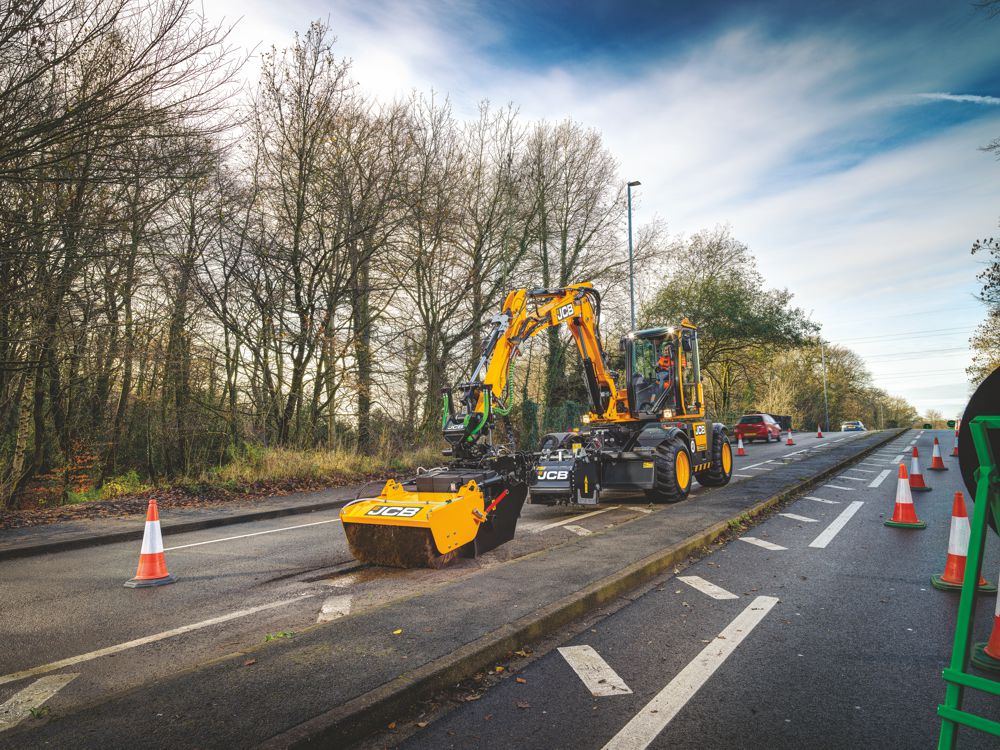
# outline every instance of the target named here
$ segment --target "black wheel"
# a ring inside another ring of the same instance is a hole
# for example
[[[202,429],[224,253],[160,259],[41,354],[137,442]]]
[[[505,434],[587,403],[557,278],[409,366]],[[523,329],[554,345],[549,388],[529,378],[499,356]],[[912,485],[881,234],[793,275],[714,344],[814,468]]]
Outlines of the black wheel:
[[[692,465],[690,453],[686,445],[678,440],[666,440],[656,447],[654,457],[654,488],[645,493],[652,503],[674,503],[685,499],[690,492],[692,477]]]
[[[727,435],[721,431],[714,435],[711,458],[711,465],[708,470],[696,473],[695,477],[702,486],[722,486],[728,484],[732,476],[733,462],[732,448]]]

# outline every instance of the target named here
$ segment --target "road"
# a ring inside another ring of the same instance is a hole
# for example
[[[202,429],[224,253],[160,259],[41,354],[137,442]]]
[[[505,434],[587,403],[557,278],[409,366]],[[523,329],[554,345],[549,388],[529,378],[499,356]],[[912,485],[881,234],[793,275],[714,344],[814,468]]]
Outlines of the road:
[[[5,647],[0,653],[0,705],[50,674],[77,674],[44,699],[44,710],[57,717],[134,686],[151,682],[316,623],[361,612],[569,541],[580,542],[580,535],[627,523],[650,513],[671,512],[671,506],[613,503],[593,511],[526,505],[516,540],[477,560],[463,562],[445,571],[403,571],[358,567],[350,557],[335,510],[166,537],[168,564],[179,583],[166,587],[140,590],[123,589],[122,583],[133,574],[139,549],[136,543],[123,543],[8,561],[0,564],[0,579],[5,605],[0,615],[0,629]],[[796,435],[797,446],[754,444],[747,457],[735,459],[734,483],[762,474],[860,436],[832,434],[821,440],[810,434]],[[692,500],[713,491],[695,486]]]
[[[369,747],[398,746],[412,750],[447,748],[754,748],[935,747],[940,726],[935,711],[945,692],[941,674],[950,657],[958,595],[932,589],[929,578],[943,569],[948,542],[952,496],[962,486],[955,458],[949,472],[924,472],[932,492],[916,495],[917,513],[929,526],[922,531],[887,528],[881,522],[893,512],[897,462],[917,433],[911,432],[679,573],[662,578],[632,603],[574,633],[552,640],[552,649],[522,668],[509,670],[477,700],[418,719],[430,725],[415,731],[413,721],[370,741]],[[988,595],[977,611],[977,640],[988,636],[995,595]],[[966,707],[996,720],[998,705],[969,690]],[[996,739],[969,730],[961,732],[961,748],[996,748]],[[996,536],[988,536],[985,574],[995,583],[999,556]],[[925,432],[917,443],[927,467],[934,434],[945,444],[946,433]],[[698,658],[702,651],[716,653],[731,643],[733,651],[721,662]]]

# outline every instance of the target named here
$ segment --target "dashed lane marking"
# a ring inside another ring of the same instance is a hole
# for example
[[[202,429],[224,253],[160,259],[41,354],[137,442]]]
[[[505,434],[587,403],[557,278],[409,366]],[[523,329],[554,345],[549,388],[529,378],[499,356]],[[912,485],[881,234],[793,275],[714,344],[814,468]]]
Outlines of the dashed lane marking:
[[[899,463],[903,458],[903,454],[900,454],[891,459],[890,463]]]
[[[732,476],[744,478],[752,478],[753,476],[754,475],[750,475],[734,473]]]
[[[568,524],[563,527],[569,531],[580,536],[587,536],[592,535],[593,532],[590,530],[580,526],[571,524]]]
[[[737,599],[740,597],[698,576],[678,576],[678,580],[683,582],[704,594],[714,599],[721,600],[726,600]]]
[[[60,690],[79,675],[79,673],[68,673],[56,675],[49,675],[38,680],[14,695],[0,706],[0,733],[12,728],[31,715]]]
[[[164,552],[205,545],[275,533],[325,524],[340,522],[339,518],[326,520],[258,532],[193,543],[165,548]]]
[[[804,499],[807,499],[826,504],[841,504],[840,501],[835,501],[821,498],[813,496],[804,496]]]
[[[830,484],[824,484],[824,488],[825,487],[841,490],[850,491],[854,491],[855,488],[848,487]]]
[[[559,652],[581,680],[593,696],[600,697],[629,694],[633,692],[622,679],[591,646],[587,645],[559,647]]]
[[[886,469],[888,470],[884,470],[867,485],[871,488],[876,488],[880,486],[886,478],[891,474],[891,470]]]
[[[843,528],[864,503],[861,501],[854,501],[810,544],[810,548],[825,548]]]
[[[539,533],[546,530],[573,523],[592,516],[617,509],[621,506],[612,506],[610,507],[601,509],[580,515],[571,516],[562,520],[547,524],[538,528],[532,529],[532,533]]]
[[[773,551],[780,551],[785,550],[788,548],[751,536],[743,536],[739,537],[739,540]]]
[[[866,473],[876,474],[877,472],[873,470],[867,470],[854,467],[853,467],[848,470],[852,471]]]
[[[860,478],[850,477],[845,475],[841,475],[837,477],[837,481],[843,480],[864,482],[868,480],[865,478]]]
[[[779,513],[778,515],[794,520],[802,522],[807,522],[814,523],[819,520],[811,518],[791,513]]]
[[[764,465],[765,464],[770,462],[770,460],[766,461],[755,464],[743,466],[739,467],[742,469],[749,469],[759,467]]]
[[[741,613],[646,705],[604,746],[604,750],[643,750],[649,746],[678,713],[780,600],[775,597],[761,596],[754,599],[748,607]]]
[[[325,600],[317,617],[317,622],[326,622],[338,619],[350,614],[353,596],[348,594],[331,596]]]
[[[0,676],[0,685],[41,674],[55,671],[62,668],[113,654],[189,632],[244,617],[260,612],[289,605],[315,596],[315,594],[305,594],[298,596],[233,612],[196,623],[187,625],[93,651],[17,672]]]

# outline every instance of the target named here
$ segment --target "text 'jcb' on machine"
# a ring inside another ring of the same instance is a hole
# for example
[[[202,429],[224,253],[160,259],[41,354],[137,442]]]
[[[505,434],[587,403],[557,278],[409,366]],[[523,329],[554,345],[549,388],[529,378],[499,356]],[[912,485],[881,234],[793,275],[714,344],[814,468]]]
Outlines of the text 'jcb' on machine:
[[[474,557],[511,540],[530,485],[532,502],[598,503],[603,493],[643,492],[656,502],[674,502],[687,496],[693,475],[705,485],[724,485],[731,477],[732,454],[724,426],[705,422],[696,331],[685,319],[678,328],[656,328],[631,333],[621,341],[626,358],[625,388],[618,387],[618,374],[609,370],[600,339],[600,295],[588,282],[555,289],[514,290],[507,295],[470,380],[443,392],[443,432],[452,461],[400,484],[389,480],[379,497],[357,501],[342,509],[341,518],[353,555],[362,562],[403,567],[440,567],[458,555]],[[522,343],[542,330],[566,324],[580,353],[592,408],[580,430],[544,436],[541,453],[518,452],[508,417],[513,406],[512,365]]]

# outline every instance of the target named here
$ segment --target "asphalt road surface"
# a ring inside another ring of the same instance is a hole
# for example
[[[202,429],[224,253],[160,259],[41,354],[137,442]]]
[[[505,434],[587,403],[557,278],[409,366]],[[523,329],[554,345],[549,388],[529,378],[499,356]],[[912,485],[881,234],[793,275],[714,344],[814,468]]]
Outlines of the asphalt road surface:
[[[7,561],[0,564],[0,583],[4,605],[0,613],[0,706],[12,700],[33,702],[32,708],[57,716],[133,686],[155,680],[314,623],[356,613],[504,562],[649,513],[669,512],[669,507],[615,501],[590,510],[526,505],[514,541],[475,561],[465,561],[445,571],[403,571],[358,567],[349,555],[336,510],[169,536],[165,539],[168,566],[179,582],[162,588],[131,590],[121,586],[134,573],[139,544],[130,542]],[[754,444],[748,457],[735,459],[734,483],[764,473],[860,435],[834,433],[821,440],[809,433],[796,435],[796,446]],[[0,733],[16,725],[14,718],[5,722],[0,709]],[[695,486],[694,495],[712,491]]]
[[[844,748],[848,747],[923,748],[936,746],[940,724],[935,711],[946,689],[940,673],[950,659],[959,594],[939,591],[930,586],[930,575],[942,572],[947,550],[953,492],[963,488],[956,459],[946,459],[950,472],[927,472],[934,434],[950,448],[950,433],[927,431],[917,441],[931,492],[915,495],[916,512],[929,527],[922,531],[884,527],[883,522],[893,511],[898,463],[918,434],[913,430],[676,575],[665,577],[635,601],[566,639],[518,672],[509,671],[478,699],[421,720],[428,725],[414,731],[412,723],[369,741],[368,746],[401,746],[410,750],[449,748]],[[966,709],[996,720],[1000,712],[997,700],[967,690]],[[987,639],[996,595],[981,595],[976,620],[976,641]],[[969,730],[960,731],[961,748],[997,748],[1000,740]],[[988,534],[984,572],[995,584],[999,557],[997,536]]]

